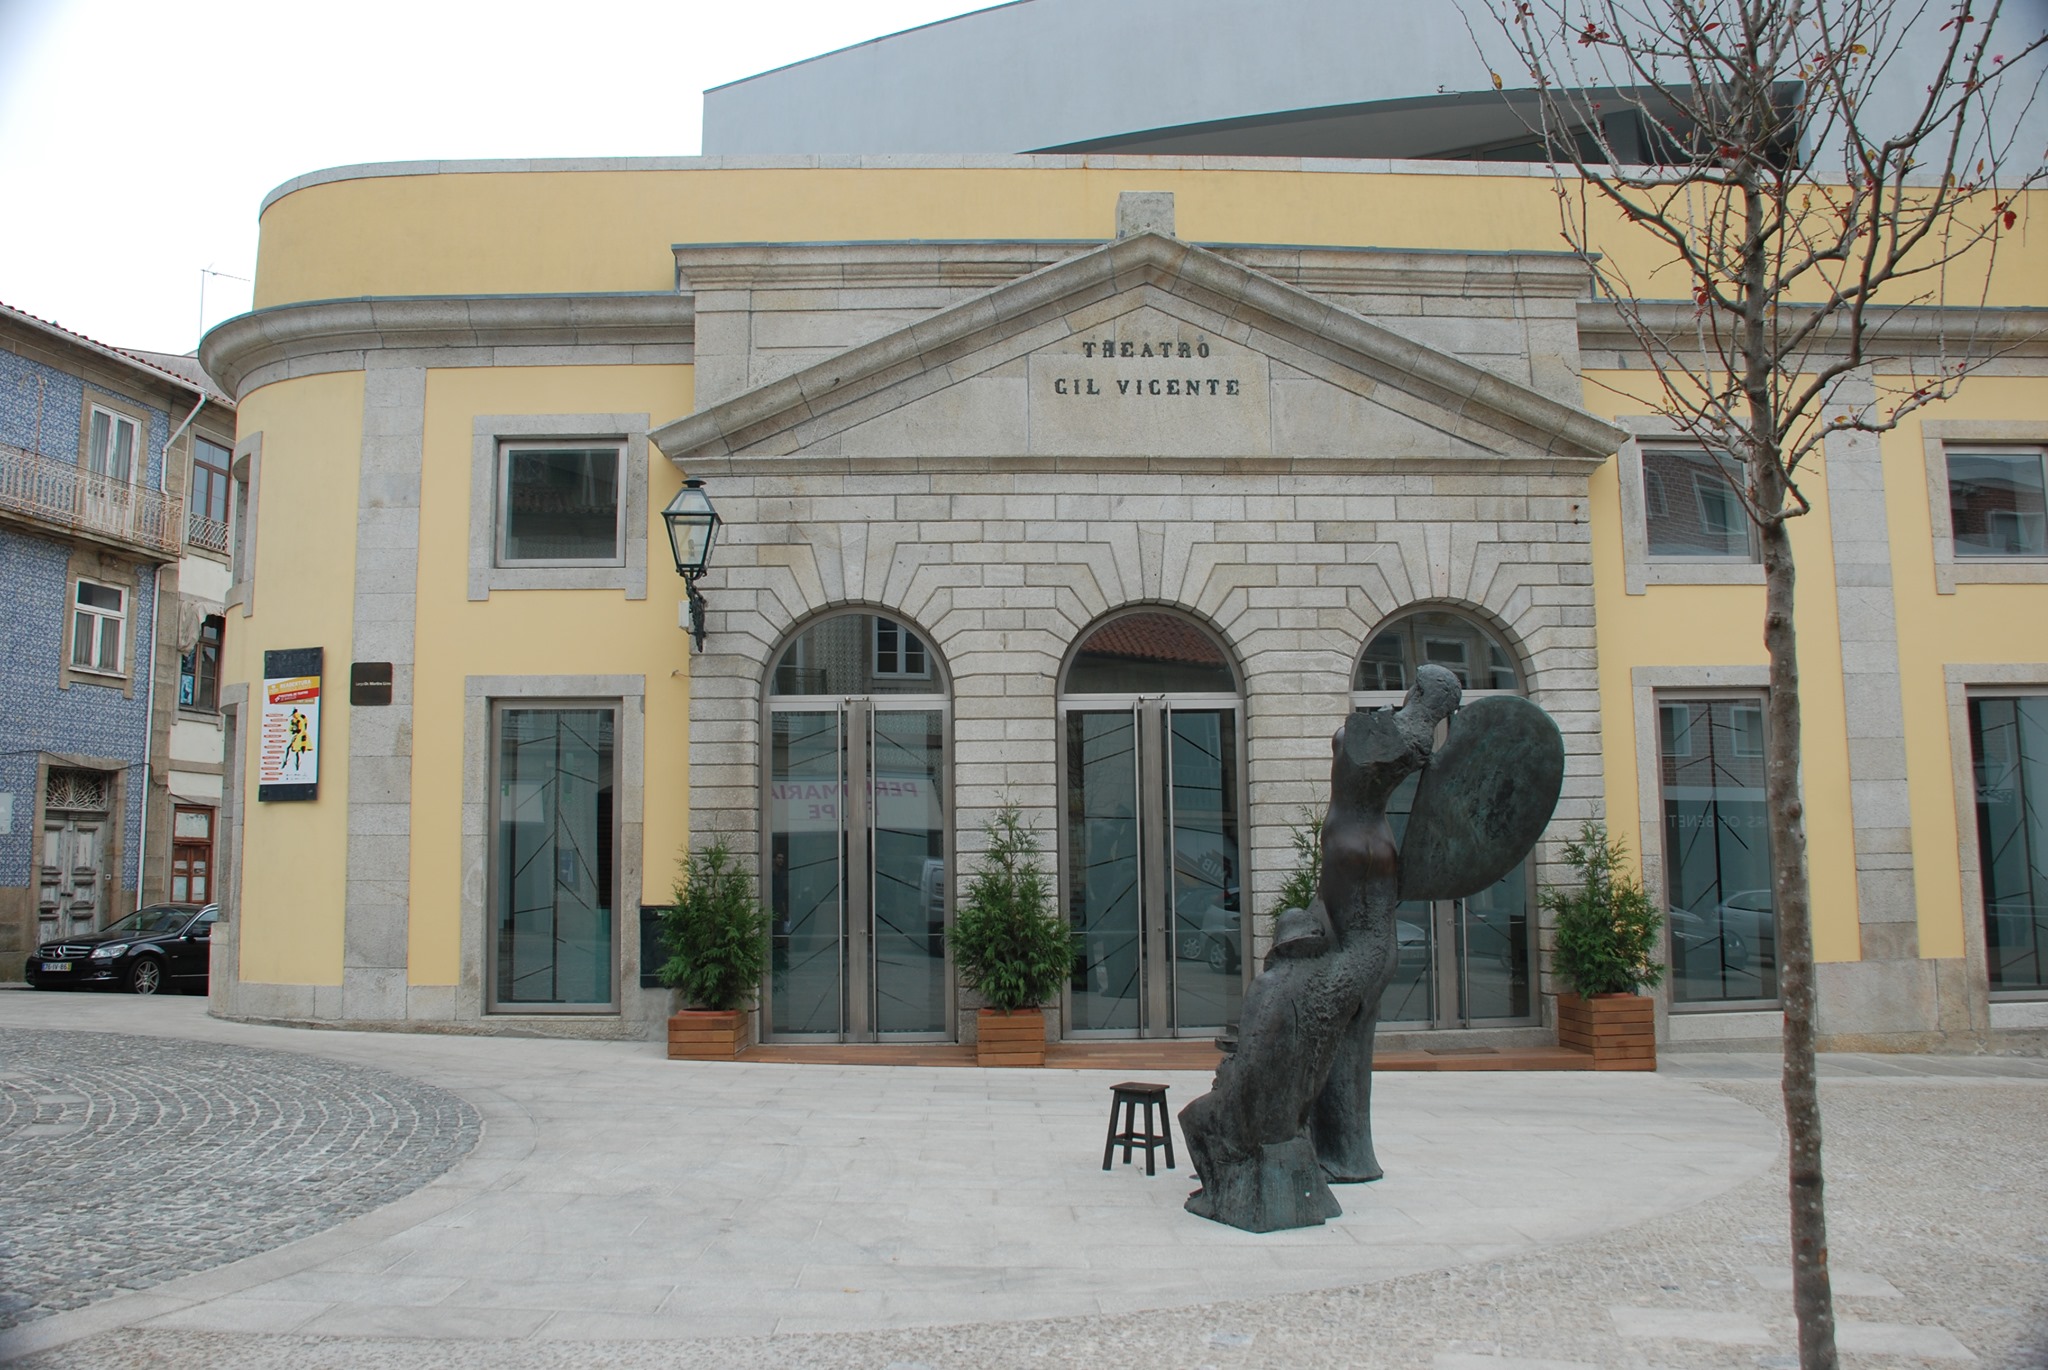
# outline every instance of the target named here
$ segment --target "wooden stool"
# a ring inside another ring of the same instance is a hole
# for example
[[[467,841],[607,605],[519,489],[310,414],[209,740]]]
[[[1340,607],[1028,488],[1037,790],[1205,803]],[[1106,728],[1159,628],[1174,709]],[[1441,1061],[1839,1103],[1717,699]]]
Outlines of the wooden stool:
[[[1166,1111],[1167,1085],[1147,1082],[1125,1082],[1114,1085],[1103,1169],[1111,1170],[1112,1154],[1120,1143],[1123,1147],[1123,1161],[1129,1164],[1134,1147],[1145,1150],[1148,1177],[1156,1173],[1153,1151],[1163,1146],[1168,1170],[1175,1168],[1170,1119]],[[1143,1129],[1139,1130],[1135,1112],[1141,1105],[1145,1111]],[[1117,1111],[1120,1105],[1124,1110],[1122,1131],[1118,1129]],[[1158,1110],[1156,1132],[1154,1125],[1154,1108]]]

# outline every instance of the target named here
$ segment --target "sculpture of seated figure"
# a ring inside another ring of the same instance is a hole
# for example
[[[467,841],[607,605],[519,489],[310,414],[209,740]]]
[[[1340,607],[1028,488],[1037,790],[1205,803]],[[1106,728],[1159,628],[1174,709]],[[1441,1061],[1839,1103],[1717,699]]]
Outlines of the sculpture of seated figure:
[[[1442,666],[1424,665],[1401,709],[1356,710],[1334,734],[1331,802],[1323,829],[1323,861],[1316,898],[1308,908],[1281,911],[1265,967],[1245,996],[1235,1048],[1221,1063],[1212,1089],[1178,1115],[1201,1188],[1186,1201],[1190,1212],[1257,1232],[1318,1224],[1342,1212],[1328,1184],[1369,1181],[1382,1175],[1373,1150],[1369,1112],[1373,1041],[1380,1001],[1396,965],[1396,906],[1404,899],[1460,898],[1500,880],[1530,849],[1555,807],[1563,772],[1563,740],[1548,715],[1519,697],[1491,696],[1461,710],[1458,680]],[[1400,782],[1423,770],[1404,844],[1397,844],[1385,807]],[[1452,726],[1443,748],[1434,748],[1436,731],[1448,719]]]

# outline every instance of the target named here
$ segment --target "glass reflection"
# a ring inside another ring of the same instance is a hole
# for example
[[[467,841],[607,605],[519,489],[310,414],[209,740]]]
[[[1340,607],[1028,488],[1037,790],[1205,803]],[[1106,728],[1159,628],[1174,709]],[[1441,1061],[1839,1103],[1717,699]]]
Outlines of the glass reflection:
[[[1413,668],[1422,664],[1438,664],[1452,671],[1464,690],[1519,690],[1521,681],[1511,655],[1499,640],[1476,622],[1455,614],[1430,611],[1408,614],[1382,627],[1367,644],[1354,675],[1353,690],[1405,692],[1413,683]]]
[[[1169,716],[1169,805],[1173,871],[1172,938],[1175,950],[1175,1027],[1179,1030],[1220,1027],[1237,1020],[1242,994],[1242,934],[1237,789],[1236,714],[1225,710],[1173,710]]]
[[[944,818],[941,802],[943,740],[942,711],[935,709],[876,711],[873,720],[871,803],[873,838],[873,932],[875,1027],[878,1033],[936,1033],[945,1031],[945,905]]]
[[[837,710],[775,712],[772,721],[770,775],[771,1030],[777,1034],[842,1032],[842,846],[841,789],[844,741]]]
[[[1069,998],[1075,1031],[1136,1030],[1139,1026],[1140,891],[1136,719],[1129,710],[1110,712],[1072,712],[1067,717],[1068,807],[1068,914],[1084,943]]]
[[[1674,999],[1686,1003],[1771,999],[1777,996],[1774,910],[1764,788],[1764,714],[1761,700],[1661,701],[1659,711],[1666,888]]]
[[[502,1005],[609,1005],[613,1002],[614,816],[614,710],[602,708],[504,709],[499,712],[498,807],[495,837],[496,999]]]
[[[2048,969],[2042,953],[2048,945],[2048,696],[1971,699],[1969,710],[1974,765],[1989,987],[1995,990],[2048,990]]]
[[[803,631],[784,651],[770,676],[770,693],[775,696],[934,694],[944,690],[925,640],[896,620],[868,613],[843,613],[822,619]]]
[[[1064,691],[1076,694],[1235,693],[1236,677],[1221,647],[1200,628],[1176,615],[1150,611],[1125,614],[1102,623],[1085,638],[1068,669]]]

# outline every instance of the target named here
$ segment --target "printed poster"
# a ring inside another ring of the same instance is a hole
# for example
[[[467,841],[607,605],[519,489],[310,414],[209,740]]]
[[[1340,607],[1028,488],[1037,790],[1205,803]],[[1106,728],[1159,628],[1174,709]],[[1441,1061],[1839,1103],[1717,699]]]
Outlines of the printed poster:
[[[258,801],[311,800],[317,798],[323,648],[265,651],[263,689],[259,730]]]

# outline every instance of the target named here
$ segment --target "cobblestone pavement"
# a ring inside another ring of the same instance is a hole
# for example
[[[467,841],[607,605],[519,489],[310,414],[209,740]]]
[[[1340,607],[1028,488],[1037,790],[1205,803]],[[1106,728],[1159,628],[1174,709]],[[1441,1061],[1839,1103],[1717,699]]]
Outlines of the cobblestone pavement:
[[[386,1203],[434,1178],[471,1150],[480,1132],[477,1111],[445,1090],[382,1071],[310,1057],[233,1046],[118,1035],[10,1028],[0,1039],[0,1329],[183,1276],[290,1242]]]
[[[1160,1312],[855,1334],[596,1344],[266,1337],[137,1330],[108,1334],[22,1362],[25,1368],[206,1366],[218,1370],[438,1367],[818,1367],[822,1370],[1034,1370],[1047,1366],[1194,1367],[1386,1367],[1397,1370],[1578,1370],[1582,1367],[1662,1367],[1666,1370],[1792,1370],[1791,1298],[1779,1287],[1787,1260],[1783,1182],[1770,1173],[1701,1206],[1619,1232],[1520,1257],[1351,1288]],[[1962,1366],[2019,1370],[2048,1366],[2048,1206],[2038,1182],[2048,1094],[2043,1082],[1858,1078],[1825,1087],[1830,1220],[1845,1367]],[[1724,1080],[1708,1085],[1768,1113],[1778,1106],[1773,1085]]]

